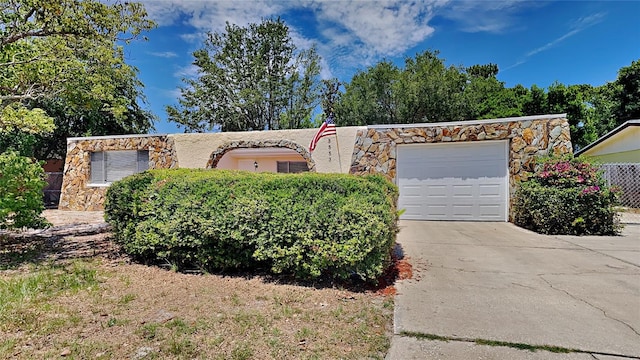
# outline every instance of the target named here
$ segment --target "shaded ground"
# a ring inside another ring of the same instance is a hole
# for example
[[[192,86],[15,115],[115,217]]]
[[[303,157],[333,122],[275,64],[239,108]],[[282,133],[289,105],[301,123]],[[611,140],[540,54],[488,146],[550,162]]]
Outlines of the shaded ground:
[[[90,235],[46,236],[42,234],[26,239],[0,239],[0,358],[23,359],[46,359],[55,357],[105,359],[197,358],[206,359],[269,359],[384,358],[390,344],[393,298],[378,294],[385,291],[352,291],[336,286],[303,286],[273,278],[247,274],[235,276],[182,274],[155,267],[132,263],[109,238],[108,232]],[[54,211],[45,211],[45,216],[59,229],[71,229],[75,224],[96,225],[103,221],[101,212],[78,213]]]

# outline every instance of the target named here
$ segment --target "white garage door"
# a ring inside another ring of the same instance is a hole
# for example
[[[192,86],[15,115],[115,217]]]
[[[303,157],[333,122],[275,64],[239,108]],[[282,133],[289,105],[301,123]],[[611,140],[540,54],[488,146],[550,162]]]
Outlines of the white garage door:
[[[507,221],[507,202],[508,180],[507,141],[483,141],[477,142],[399,145],[397,149],[397,177],[400,194],[399,199],[399,209],[405,209],[401,219],[432,220],[503,221]]]

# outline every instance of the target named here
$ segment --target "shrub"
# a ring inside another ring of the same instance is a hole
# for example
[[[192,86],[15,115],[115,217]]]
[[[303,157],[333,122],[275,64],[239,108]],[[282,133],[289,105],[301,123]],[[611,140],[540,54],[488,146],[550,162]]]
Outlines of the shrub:
[[[0,154],[0,228],[7,229],[15,229],[27,227],[34,228],[41,228],[50,225],[41,215],[44,209],[43,194],[43,189],[46,184],[44,177],[44,171],[39,163],[27,157],[21,156],[15,151],[9,150]]]
[[[397,217],[395,210],[398,189],[392,184],[378,176],[359,177],[340,174],[259,174],[233,171],[176,169],[178,170],[153,170],[131,176],[113,184],[108,190],[105,205],[106,218],[113,225],[116,241],[121,244],[126,252],[143,261],[165,261],[179,268],[198,267],[205,270],[248,269],[266,266],[274,273],[289,273],[305,279],[324,277],[344,279],[356,274],[367,280],[374,280],[386,269],[395,237]]]
[[[535,173],[530,176],[527,181],[522,182],[516,192],[514,202],[514,224],[545,234],[590,235],[610,235],[617,234],[620,229],[619,221],[615,210],[619,196],[617,189],[608,188],[597,168],[582,158],[547,158],[542,161]]]

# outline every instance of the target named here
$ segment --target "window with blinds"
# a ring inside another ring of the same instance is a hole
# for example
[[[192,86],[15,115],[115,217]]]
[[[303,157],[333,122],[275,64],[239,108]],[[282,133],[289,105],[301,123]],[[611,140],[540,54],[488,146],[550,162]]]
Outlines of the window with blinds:
[[[149,165],[149,154],[148,150],[120,150],[116,151],[93,152],[91,155],[91,163],[90,182],[93,184],[108,184],[121,179],[125,177],[148,169]]]
[[[302,161],[303,162],[289,161],[277,161],[277,173],[298,173],[310,171],[309,170],[306,162]]]

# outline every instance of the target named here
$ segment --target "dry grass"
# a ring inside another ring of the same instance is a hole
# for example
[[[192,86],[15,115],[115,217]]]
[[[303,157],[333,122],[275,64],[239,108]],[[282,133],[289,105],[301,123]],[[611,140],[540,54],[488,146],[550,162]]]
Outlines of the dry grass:
[[[74,359],[348,359],[383,358],[390,344],[393,299],[368,292],[357,292],[336,288],[313,287],[279,283],[257,276],[190,275],[132,263],[120,255],[104,235],[74,237],[16,245],[0,244],[0,358],[29,359],[43,359],[63,356]],[[92,247],[102,244],[97,251],[86,251],[87,241]]]

